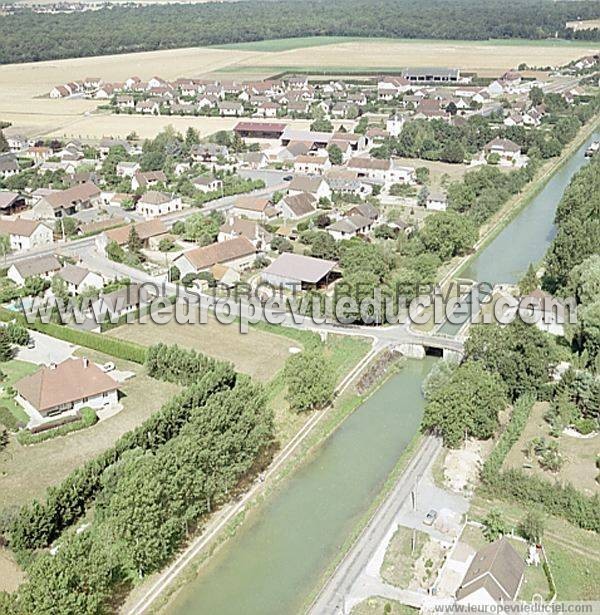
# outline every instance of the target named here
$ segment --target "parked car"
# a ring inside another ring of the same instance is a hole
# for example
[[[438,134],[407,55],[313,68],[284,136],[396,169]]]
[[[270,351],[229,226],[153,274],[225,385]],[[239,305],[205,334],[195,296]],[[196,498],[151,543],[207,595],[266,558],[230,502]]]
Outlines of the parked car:
[[[423,523],[428,526],[432,526],[437,518],[438,514],[436,510],[431,509],[427,514],[424,519]]]
[[[107,373],[115,370],[115,364],[112,362],[106,362],[101,368],[103,372]]]
[[[35,341],[34,339],[30,337],[26,345],[28,349],[32,349],[35,348]]]

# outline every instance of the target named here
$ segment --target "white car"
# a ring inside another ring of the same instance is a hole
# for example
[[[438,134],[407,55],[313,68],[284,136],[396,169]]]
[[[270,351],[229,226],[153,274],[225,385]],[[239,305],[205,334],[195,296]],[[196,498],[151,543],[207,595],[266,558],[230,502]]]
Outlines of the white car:
[[[115,369],[115,364],[112,362],[108,362],[101,366],[102,371],[106,373],[109,372],[114,371]]]

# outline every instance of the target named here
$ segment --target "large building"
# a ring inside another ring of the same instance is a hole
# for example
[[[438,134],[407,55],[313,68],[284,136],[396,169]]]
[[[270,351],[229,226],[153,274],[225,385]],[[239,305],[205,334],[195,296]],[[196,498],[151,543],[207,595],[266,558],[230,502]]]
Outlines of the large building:
[[[416,68],[407,68],[402,73],[402,77],[412,83],[434,83],[459,82],[461,77],[460,73],[460,69],[456,68],[422,67]]]
[[[283,253],[262,272],[262,280],[277,287],[288,287],[296,290],[329,284],[333,277],[333,271],[337,266],[337,262],[318,258],[290,253]]]
[[[239,122],[234,128],[234,132],[239,136],[243,138],[266,139],[280,139],[287,125],[283,123],[267,122],[269,123],[246,121],[244,122]]]

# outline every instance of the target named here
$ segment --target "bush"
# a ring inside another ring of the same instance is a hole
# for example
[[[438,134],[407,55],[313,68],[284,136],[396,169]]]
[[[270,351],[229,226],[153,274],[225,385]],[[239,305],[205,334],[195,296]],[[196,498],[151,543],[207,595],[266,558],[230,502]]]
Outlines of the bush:
[[[0,422],[6,429],[10,431],[15,432],[19,429],[20,423],[7,407],[2,406],[4,407],[0,407]]]
[[[583,435],[589,435],[597,429],[598,425],[597,420],[590,418],[580,418],[573,422],[573,426],[577,431]]]

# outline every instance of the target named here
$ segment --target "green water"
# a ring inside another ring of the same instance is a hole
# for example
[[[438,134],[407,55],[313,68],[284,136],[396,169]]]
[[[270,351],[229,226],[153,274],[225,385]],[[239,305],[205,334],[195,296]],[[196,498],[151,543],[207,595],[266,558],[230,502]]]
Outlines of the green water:
[[[587,161],[584,154],[591,142],[598,139],[597,132],[567,160],[526,207],[521,210],[483,250],[474,256],[460,273],[458,277],[472,280],[493,286],[497,284],[514,284],[519,281],[531,263],[536,264],[542,260],[555,235],[554,219],[556,210],[563,194],[572,177]],[[456,334],[469,317],[469,301],[464,306],[464,315],[455,323],[446,322],[440,327],[439,332],[452,335]]]
[[[418,430],[423,410],[420,383],[432,364],[432,358],[424,361],[408,361],[402,370],[379,389],[359,408],[350,415],[309,461],[291,476],[255,517],[250,519],[185,590],[168,611],[184,615],[282,615],[297,612],[311,590],[315,589],[323,572],[335,557],[359,519],[368,509],[404,450]]]

